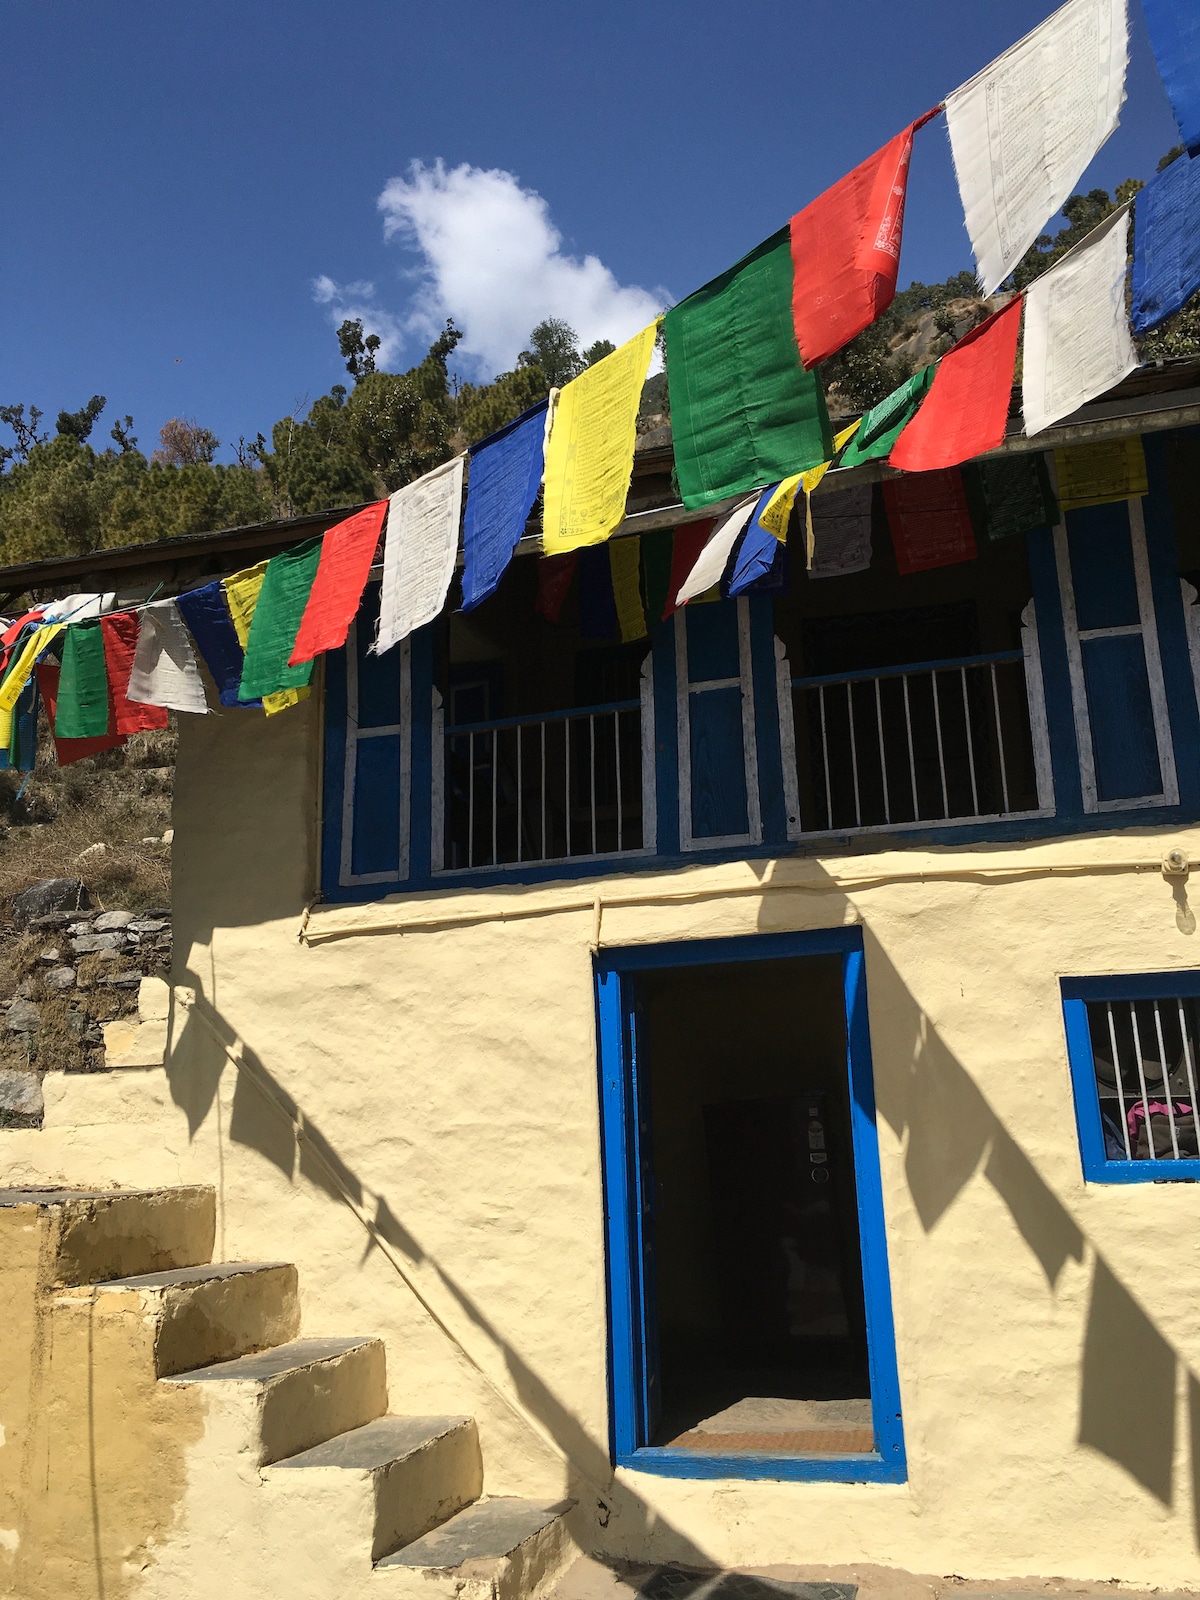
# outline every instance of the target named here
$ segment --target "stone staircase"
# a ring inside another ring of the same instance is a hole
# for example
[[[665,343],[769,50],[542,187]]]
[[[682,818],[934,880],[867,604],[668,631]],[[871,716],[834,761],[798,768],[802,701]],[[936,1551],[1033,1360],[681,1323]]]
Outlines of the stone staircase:
[[[8,1426],[0,1458],[0,1592],[27,1599],[62,1594],[219,1594],[223,1600],[359,1600],[359,1596],[454,1596],[464,1600],[525,1600],[558,1576],[576,1553],[563,1518],[569,1507],[487,1495],[476,1423],[467,1416],[406,1416],[389,1414],[385,1346],[373,1337],[301,1337],[297,1271],[287,1262],[212,1262],[216,1196],[206,1187],[136,1191],[0,1190],[0,1303],[18,1308],[0,1360],[0,1423]],[[95,1535],[76,1563],[54,1542],[56,1526],[82,1528],[90,1521]],[[55,1493],[66,1496],[60,1517],[52,1510]]]

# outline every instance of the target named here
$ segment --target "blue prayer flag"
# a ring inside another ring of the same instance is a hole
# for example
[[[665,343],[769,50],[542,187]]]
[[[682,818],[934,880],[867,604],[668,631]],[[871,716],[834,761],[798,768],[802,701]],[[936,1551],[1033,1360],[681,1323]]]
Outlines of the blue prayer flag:
[[[201,588],[177,595],[176,604],[218,689],[220,702],[224,706],[252,707],[262,705],[260,700],[246,701],[238,699],[243,666],[243,652],[229,611],[221,581],[217,580]]]
[[[1185,147],[1194,155],[1200,152],[1200,9],[1194,0],[1143,0],[1143,7],[1154,53]]]
[[[1136,332],[1145,333],[1179,310],[1200,287],[1200,158],[1182,155],[1156,176],[1136,198],[1131,323]]]
[[[580,549],[578,568],[580,619],[580,631],[583,638],[608,640],[620,638],[620,631],[613,587],[608,547],[607,543]]]
[[[463,531],[464,559],[462,611],[470,611],[495,591],[524,529],[542,478],[545,417],[548,402],[544,400],[470,449],[468,491]]]
[[[722,591],[730,598],[745,592],[773,573],[774,564],[778,556],[785,548],[772,532],[761,525],[759,518],[779,485],[770,485],[761,495],[745,532],[735,550],[728,572],[727,580],[722,583]]]

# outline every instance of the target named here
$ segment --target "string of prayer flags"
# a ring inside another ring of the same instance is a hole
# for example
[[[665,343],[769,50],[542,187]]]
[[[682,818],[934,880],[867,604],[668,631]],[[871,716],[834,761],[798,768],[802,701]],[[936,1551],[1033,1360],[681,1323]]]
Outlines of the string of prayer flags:
[[[230,616],[244,657],[249,640],[255,612],[269,563],[264,561],[223,580],[223,589]],[[287,689],[264,696],[261,703],[266,715],[273,715],[297,703],[308,695],[308,688]],[[239,704],[244,704],[239,683]],[[245,673],[244,658],[242,668],[243,680]]]
[[[676,593],[676,607],[680,607],[719,583],[734,548],[760,500],[761,495],[753,495],[731,511],[717,523],[685,580]]]
[[[907,472],[925,472],[949,468],[998,447],[1005,438],[1021,321],[1021,296],[1017,296],[968,334],[940,360],[926,399],[898,438],[889,457],[890,464]]]
[[[535,610],[549,622],[557,624],[565,600],[575,576],[578,563],[578,553],[570,552],[562,555],[539,558],[537,565],[537,576],[538,584]]]
[[[1192,156],[1200,154],[1200,13],[1193,0],[1141,0],[1155,58],[1185,147]]]
[[[923,472],[884,481],[882,491],[898,571],[902,576],[976,558],[977,550],[961,471],[956,466],[947,470]]]
[[[916,413],[932,385],[937,364],[930,364],[920,370],[863,415],[857,432],[847,445],[841,463],[843,467],[856,466],[873,459],[886,458],[901,433]]]
[[[258,595],[247,640],[240,693],[242,699],[265,698],[281,691],[297,690],[308,685],[312,672],[312,657],[294,666],[289,662],[310,597],[321,557],[322,539],[316,538],[273,556],[268,563]]]
[[[716,525],[716,518],[693,522],[676,529],[673,534],[671,563],[667,596],[661,615],[664,621],[681,607],[682,602],[678,598],[680,591],[695,567]]]
[[[1184,156],[1173,161],[1140,191],[1136,200],[1131,322],[1136,333],[1145,334],[1179,310],[1200,288],[1200,157]],[[1197,10],[1197,31],[1200,38],[1200,9]]]
[[[621,641],[626,644],[647,637],[647,627],[640,582],[641,559],[640,539],[635,536],[608,541],[611,583]]]
[[[320,561],[287,665],[298,666],[321,653],[342,648],[362,599],[389,504],[385,500],[374,503],[326,531],[321,542]]]
[[[217,688],[220,704],[227,707],[238,706],[244,654],[226,599],[224,586],[221,580],[215,580],[199,589],[182,593],[175,599],[181,614]]]
[[[781,540],[774,527],[766,524],[765,513],[774,500],[777,490],[773,487],[763,491],[742,537],[735,550],[727,583],[722,586],[727,598],[732,598],[744,592],[771,572],[774,560],[781,547]]]
[[[1123,205],[1025,291],[1025,328],[1022,391],[1025,433],[1030,437],[1073,413],[1088,402],[1111,389],[1140,364],[1129,328],[1125,299],[1129,222],[1129,207]]]
[[[607,547],[588,546],[579,551],[578,561],[580,630],[583,639],[612,640],[619,636],[619,622],[613,587],[612,570]]]
[[[98,616],[75,624],[65,630],[54,732],[56,739],[94,739],[106,737],[112,724],[104,643],[100,620]]]
[[[914,132],[937,112],[932,112],[906,129],[795,215],[789,224],[793,274],[793,316],[796,336],[805,369],[834,354],[881,315],[893,301],[897,282],[907,184]]]
[[[1039,450],[1009,456],[1002,456],[965,465],[962,471],[976,536],[994,542],[1022,535],[1036,529],[1056,526],[1059,520],[1059,509],[1044,456]]]
[[[92,738],[77,739],[60,737],[57,732],[57,709],[61,668],[57,662],[46,660],[37,665],[35,672],[54,740],[57,765],[64,766],[102,751],[122,746],[127,742],[124,734],[111,733]]]
[[[379,621],[374,652],[382,654],[440,614],[452,579],[457,551],[463,487],[464,460],[460,455],[393,493],[389,500]]]
[[[165,728],[169,719],[167,710],[163,707],[129,701],[127,690],[135,656],[140,625],[138,614],[130,611],[105,614],[100,621],[114,730],[119,734],[128,734],[140,731]]]
[[[801,362],[792,311],[793,270],[789,229],[785,227],[725,272],[668,312],[665,318],[668,380],[676,472],[683,504],[691,510],[760,488],[829,459],[832,441],[823,390],[817,372],[806,372]]]
[[[1058,502],[1061,512],[1145,495],[1149,491],[1144,451],[1140,435],[1056,449],[1054,453]]]
[[[141,624],[126,693],[130,701],[192,713],[208,713],[207,698],[190,638],[174,599],[150,603],[141,611]]]
[[[817,498],[813,509],[814,543],[813,556],[809,569],[809,578],[820,579],[849,575],[870,568],[871,558],[873,484],[855,484],[845,488],[826,491]]]
[[[469,486],[463,524],[464,570],[462,580],[462,611],[470,611],[495,591],[513,555],[535,501],[542,478],[548,400],[544,400],[474,446],[469,451]]]
[[[548,555],[604,542],[624,519],[636,440],[636,422],[643,388],[654,349],[658,325],[654,323],[565,385],[559,396],[545,453],[545,485],[543,519],[543,548]]]
[[[1128,54],[1127,0],[1071,0],[946,99],[947,122],[958,185],[984,296],[994,294],[1073,191],[1097,151],[1118,125]]]

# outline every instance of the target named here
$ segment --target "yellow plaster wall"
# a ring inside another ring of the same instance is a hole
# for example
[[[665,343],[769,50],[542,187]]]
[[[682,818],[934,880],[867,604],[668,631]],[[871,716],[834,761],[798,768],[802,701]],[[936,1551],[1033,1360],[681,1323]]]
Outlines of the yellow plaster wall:
[[[4,1135],[12,1178],[82,1182],[212,1181],[218,1188],[218,1253],[299,1263],[305,1333],[376,1333],[386,1338],[392,1410],[475,1413],[480,1423],[488,1492],[578,1496],[576,1531],[584,1546],[622,1555],[722,1563],[865,1562],[982,1578],[1048,1574],[1176,1587],[1196,1582],[1200,1428],[1200,1190],[1193,1186],[1085,1187],[1081,1176],[1057,985],[1058,974],[1184,967],[1198,962],[1194,922],[1158,873],[1107,869],[1157,860],[1170,844],[1200,858],[1200,830],[1132,830],[1046,844],[733,865],[528,889],[464,892],[313,912],[311,946],[296,939],[314,868],[318,719],[315,700],[280,717],[184,719],[175,815],[177,986],[173,1010],[168,1071],[48,1081],[46,1130]],[[591,952],[598,890],[606,945],[863,924],[909,1481],[889,1486],[682,1481],[610,1470],[607,1459],[605,1298]],[[438,927],[433,918],[469,912],[479,920]]]

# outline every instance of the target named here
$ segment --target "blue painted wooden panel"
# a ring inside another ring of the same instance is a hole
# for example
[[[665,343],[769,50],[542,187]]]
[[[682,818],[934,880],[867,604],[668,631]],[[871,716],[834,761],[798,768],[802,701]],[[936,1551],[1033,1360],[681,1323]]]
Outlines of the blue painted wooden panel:
[[[398,645],[379,657],[368,652],[374,637],[378,618],[379,586],[371,583],[367,589],[357,620],[358,715],[359,727],[366,728],[397,725],[400,719],[400,671],[401,651]]]
[[[358,741],[357,749],[352,857],[352,871],[355,875],[384,872],[397,873],[399,868],[400,805],[400,752],[398,736],[386,735]]]
[[[1148,435],[1144,440],[1149,486],[1143,505],[1148,561],[1181,804],[1191,809],[1200,805],[1200,723],[1189,655],[1174,526],[1163,435]],[[1192,434],[1193,445],[1200,444],[1200,430]]]
[[[748,830],[746,782],[740,686],[689,694],[692,837],[709,838],[745,834]]]
[[[346,685],[345,650],[340,650],[326,655],[324,670],[324,735],[322,799],[321,884],[323,896],[328,900],[340,898],[345,892],[340,885],[341,826],[346,740]]]
[[[662,856],[672,856],[679,852],[678,771],[675,639],[674,616],[656,625],[652,633],[656,795],[658,852]]]
[[[1027,534],[1027,552],[1034,598],[1045,693],[1057,818],[1082,818],[1083,811],[1078,752],[1072,707],[1071,685],[1052,531],[1040,529]]]
[[[430,877],[432,857],[432,764],[434,757],[432,742],[433,672],[436,622],[415,631],[410,642],[411,752],[411,784],[409,862],[409,882],[427,881]]]
[[[1123,501],[1081,509],[1067,513],[1068,544],[1078,626],[1081,631],[1138,624],[1140,616],[1130,537],[1127,505]]]
[[[688,674],[690,683],[738,677],[740,673],[736,600],[689,605],[686,609]]]
[[[1082,641],[1081,650],[1091,726],[1098,797],[1102,800],[1128,799],[1161,793],[1162,783],[1143,642],[1139,634]]]
[[[785,845],[787,838],[787,810],[784,796],[783,771],[779,726],[779,707],[776,680],[774,605],[771,595],[756,594],[748,597],[755,725],[759,781],[759,799],[764,842]]]

